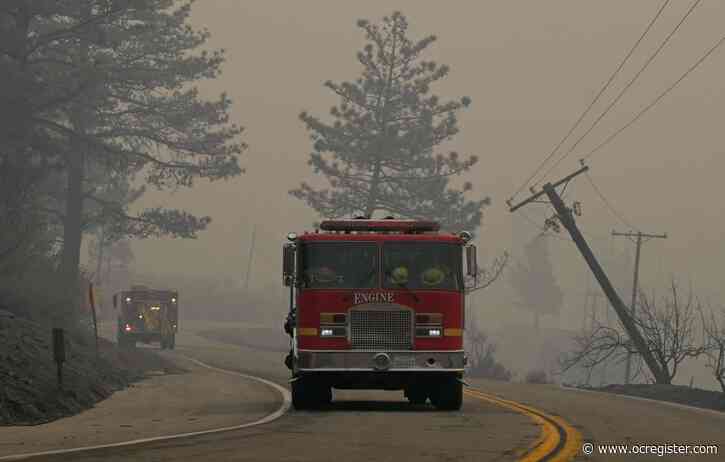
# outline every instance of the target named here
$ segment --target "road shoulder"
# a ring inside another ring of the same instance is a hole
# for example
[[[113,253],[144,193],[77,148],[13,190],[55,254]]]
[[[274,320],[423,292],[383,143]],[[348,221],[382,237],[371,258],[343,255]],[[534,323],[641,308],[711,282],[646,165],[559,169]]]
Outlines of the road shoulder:
[[[202,367],[174,352],[163,352],[162,356],[176,363],[189,372],[172,374],[159,373],[125,390],[120,391],[91,409],[77,415],[42,425],[0,428],[0,456],[115,443],[123,441],[182,433],[200,431],[237,425],[258,420],[278,409],[282,399],[279,392],[262,383]]]

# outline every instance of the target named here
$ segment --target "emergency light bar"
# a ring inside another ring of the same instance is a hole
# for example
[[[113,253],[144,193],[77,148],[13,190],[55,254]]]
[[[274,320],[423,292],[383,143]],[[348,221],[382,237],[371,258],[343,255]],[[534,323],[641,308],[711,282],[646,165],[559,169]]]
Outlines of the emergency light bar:
[[[325,220],[320,223],[320,229],[327,231],[390,231],[415,232],[438,231],[440,227],[439,223],[432,221],[406,220],[385,219],[383,220],[361,219],[350,219],[348,220]]]

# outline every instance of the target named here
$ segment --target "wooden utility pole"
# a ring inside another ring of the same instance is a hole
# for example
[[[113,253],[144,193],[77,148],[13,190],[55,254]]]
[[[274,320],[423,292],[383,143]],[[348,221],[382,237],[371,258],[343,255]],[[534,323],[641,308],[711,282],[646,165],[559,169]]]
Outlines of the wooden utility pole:
[[[249,282],[254,250],[255,242],[256,228],[256,224],[252,230],[247,267],[245,278],[245,283],[244,288],[245,294],[248,290]]]
[[[94,287],[93,282],[89,282],[89,287],[88,291],[89,303],[91,310],[92,318],[94,329],[95,348],[96,358],[98,358],[99,352],[98,332],[98,328],[96,308],[96,303],[94,291]]]
[[[631,239],[636,237],[636,248],[633,283],[632,290],[632,296],[630,308],[630,313],[633,319],[635,317],[639,278],[639,272],[641,249],[642,244],[645,242],[644,238],[648,239],[646,240],[657,238],[663,239],[667,238],[667,234],[662,234],[656,235],[643,233],[639,230],[637,233],[631,232],[623,233],[612,231],[612,236],[626,237]],[[632,353],[628,351],[625,370],[625,384],[629,384],[631,377],[631,367]]]
[[[664,372],[652,354],[632,318],[626,306],[614,288],[577,226],[571,209],[567,207],[555,189],[559,186],[568,184],[573,178],[588,170],[587,165],[555,183],[546,183],[540,192],[534,194],[527,199],[514,206],[509,203],[510,211],[514,211],[529,203],[537,202],[540,197],[546,195],[557,214],[558,219],[568,232],[606,295],[628,334],[653,375],[657,383],[669,383],[669,377]]]
[[[106,236],[105,230],[105,226],[102,225],[97,235],[97,248],[96,257],[97,261],[96,264],[95,281],[97,286],[102,285],[102,276],[101,276],[103,264],[105,246]]]

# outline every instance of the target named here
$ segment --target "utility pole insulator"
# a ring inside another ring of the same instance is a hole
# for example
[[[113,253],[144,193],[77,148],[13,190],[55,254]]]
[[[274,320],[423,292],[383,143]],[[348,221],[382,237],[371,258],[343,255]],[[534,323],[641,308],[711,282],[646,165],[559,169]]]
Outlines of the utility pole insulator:
[[[574,213],[577,216],[581,216],[582,214],[581,202],[577,201],[572,204]]]
[[[517,204],[513,206],[510,206],[510,212],[513,212],[527,204],[535,201],[541,196],[545,195],[544,190],[537,192],[532,191],[532,196]],[[554,188],[567,183],[572,179],[580,174],[585,172],[589,170],[589,166],[583,166],[582,168],[555,183],[550,185]]]

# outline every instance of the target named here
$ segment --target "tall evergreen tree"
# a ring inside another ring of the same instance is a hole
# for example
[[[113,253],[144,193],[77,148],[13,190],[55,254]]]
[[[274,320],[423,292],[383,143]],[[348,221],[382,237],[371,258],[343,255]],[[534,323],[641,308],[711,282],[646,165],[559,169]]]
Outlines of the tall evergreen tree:
[[[109,200],[104,183],[123,183],[143,174],[142,181],[159,189],[192,186],[195,178],[224,179],[241,174],[237,158],[245,146],[236,139],[242,130],[229,121],[230,100],[224,95],[213,101],[203,99],[194,85],[201,80],[218,77],[224,60],[223,50],[202,51],[209,37],[208,31],[191,28],[189,22],[192,0],[66,0],[57,2],[34,0],[25,2],[12,1],[6,12],[16,30],[17,53],[11,56],[25,73],[32,73],[38,88],[28,106],[32,108],[32,123],[54,141],[45,154],[56,156],[65,183],[63,196],[58,205],[63,227],[61,270],[69,288],[77,278],[83,232],[100,216],[113,221],[115,234],[141,237],[166,234],[181,237],[193,237],[209,223],[210,217],[196,217],[184,211],[154,208],[132,215],[127,210],[128,201]]]
[[[542,233],[535,237],[525,246],[524,251],[526,259],[526,265],[520,262],[511,269],[511,283],[519,298],[519,305],[533,313],[535,330],[540,328],[540,315],[557,315],[560,311],[563,301],[563,293],[556,281],[551,261],[549,255],[546,234]]]
[[[53,220],[55,213],[49,216],[48,191],[58,192],[57,166],[60,161],[53,136],[34,123],[34,118],[44,110],[46,88],[50,85],[62,86],[48,75],[42,78],[31,56],[34,43],[31,20],[37,15],[50,15],[58,12],[57,2],[34,0],[8,0],[0,3],[0,95],[0,271],[3,275],[0,279],[25,277],[26,270],[35,266],[48,264],[45,258],[53,251],[54,237]]]
[[[451,177],[465,172],[478,161],[476,156],[463,156],[455,152],[441,153],[442,146],[459,132],[457,113],[471,104],[468,96],[446,102],[431,93],[431,86],[448,75],[449,67],[424,59],[424,53],[437,39],[432,35],[416,41],[408,37],[408,20],[398,11],[377,25],[361,19],[356,25],[365,33],[367,42],[356,58],[362,66],[362,75],[353,82],[334,83],[329,81],[324,85],[340,98],[340,103],[331,109],[332,124],[304,112],[300,116],[313,140],[313,150],[309,162],[315,174],[325,175],[330,188],[316,189],[305,182],[289,193],[304,201],[322,216],[337,217],[359,214],[371,216],[377,211],[413,218],[439,219],[449,230],[473,229],[480,225],[483,207],[489,203],[489,199],[469,200],[464,195],[473,188],[467,181],[460,190],[450,185]]]

